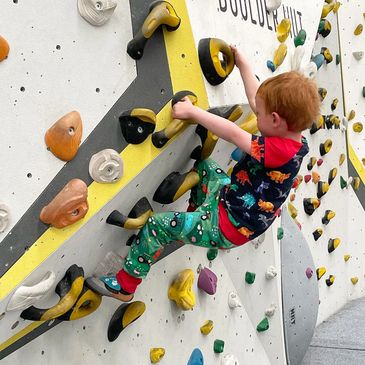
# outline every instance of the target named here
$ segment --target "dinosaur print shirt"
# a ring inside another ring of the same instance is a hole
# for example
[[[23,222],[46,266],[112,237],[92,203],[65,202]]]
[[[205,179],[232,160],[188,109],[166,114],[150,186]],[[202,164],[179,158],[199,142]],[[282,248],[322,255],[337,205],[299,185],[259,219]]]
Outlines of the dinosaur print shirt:
[[[219,226],[224,235],[235,244],[242,244],[262,234],[274,221],[276,212],[285,201],[293,184],[294,179],[299,171],[303,158],[309,151],[306,139],[302,137],[302,143],[290,139],[275,137],[265,137],[252,135],[251,146],[251,154],[245,154],[233,169],[231,176],[231,184],[221,190],[219,211]]]

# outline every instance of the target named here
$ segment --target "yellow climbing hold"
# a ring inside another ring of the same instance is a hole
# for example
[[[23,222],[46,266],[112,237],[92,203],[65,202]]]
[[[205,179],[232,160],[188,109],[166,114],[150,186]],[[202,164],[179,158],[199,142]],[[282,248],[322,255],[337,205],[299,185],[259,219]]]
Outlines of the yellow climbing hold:
[[[286,42],[284,41],[288,38],[291,28],[291,22],[289,19],[285,18],[284,18],[277,27],[277,33],[276,33],[278,41],[281,43]]]
[[[354,190],[358,190],[360,186],[360,181],[361,181],[359,177],[357,176],[358,177],[354,177],[353,180],[352,185]]]
[[[207,320],[200,328],[201,333],[204,335],[208,335],[212,330],[214,326],[214,324],[212,320]]]
[[[359,279],[357,278],[359,277],[352,277],[351,280],[352,284],[355,285],[356,285]]]
[[[193,308],[195,304],[195,295],[193,291],[192,292],[192,287],[194,279],[194,274],[191,269],[187,269],[180,272],[169,288],[168,293],[168,299],[175,301],[177,306],[183,310],[189,310]]]
[[[287,45],[283,43],[282,42],[276,51],[275,51],[274,55],[273,62],[275,66],[275,69],[282,64],[287,54]]]
[[[351,257],[351,256],[347,254],[348,255],[344,255],[344,261],[347,262]]]
[[[365,158],[362,158],[362,162],[364,166],[365,164]]]
[[[334,5],[333,9],[333,13],[335,14],[339,11],[338,10],[342,4],[343,3],[337,2],[335,2]]]
[[[339,165],[341,166],[345,160],[345,154],[341,153],[343,154],[340,154],[339,161]]]
[[[160,361],[165,354],[165,349],[163,348],[151,348],[150,351],[150,359],[151,363],[156,363]]]
[[[312,174],[312,179],[313,183],[317,184],[320,180],[320,176],[317,172],[313,171]]]
[[[350,121],[355,118],[356,114],[357,113],[353,110],[351,110],[347,117],[348,121]]]
[[[363,30],[363,25],[361,24],[357,24],[359,25],[355,28],[354,33],[354,35],[359,35],[361,34]]]
[[[363,124],[361,122],[357,122],[353,124],[353,131],[357,133],[358,133],[362,132],[363,128]]]
[[[324,267],[320,267],[316,269],[317,279],[320,280],[322,276],[326,273],[326,268]]]
[[[333,3],[329,4],[326,4],[324,5],[322,10],[321,17],[322,19],[326,17],[333,9],[335,4]]]
[[[295,208],[293,204],[289,202],[288,205],[288,209],[290,216],[294,219],[296,218],[298,214],[298,210]]]

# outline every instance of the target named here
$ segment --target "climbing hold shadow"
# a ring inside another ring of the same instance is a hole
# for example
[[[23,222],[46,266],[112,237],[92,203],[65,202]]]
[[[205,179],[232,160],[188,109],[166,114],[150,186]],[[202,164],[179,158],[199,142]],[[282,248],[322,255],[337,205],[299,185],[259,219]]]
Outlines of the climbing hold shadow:
[[[143,196],[134,206],[130,212],[127,216],[115,209],[107,218],[106,223],[127,229],[141,229],[145,224],[148,218],[153,214],[153,210],[147,198]]]
[[[110,320],[108,327],[107,334],[108,340],[111,342],[115,341],[123,330],[129,325],[135,321],[142,316],[145,311],[146,306],[144,302],[138,301],[128,303],[124,303],[118,307]]]
[[[178,29],[180,25],[181,20],[178,16],[172,5],[166,1],[155,1],[150,4],[148,17],[145,19],[141,28],[134,37],[127,45],[127,52],[129,56],[136,60],[140,59],[143,55],[144,49],[147,42],[152,36],[158,27],[164,25],[168,31],[174,31]]]
[[[123,112],[119,117],[119,121],[121,129],[123,136],[128,143],[135,144],[140,144],[147,138],[149,134],[153,133],[155,129],[156,119],[156,115],[152,110],[148,109],[138,108],[137,108]]]
[[[179,132],[180,132],[185,125],[195,122],[192,121],[176,119],[172,119],[172,120],[164,129],[159,131],[152,134],[152,141],[153,145],[157,148],[161,148],[173,137]],[[176,93],[173,97],[171,101],[172,106],[173,106],[182,99],[187,95],[194,105],[197,101],[197,96],[192,92],[187,90],[183,90]]]
[[[206,79],[211,85],[215,86],[221,84],[228,76],[232,71],[234,67],[234,56],[228,44],[224,41],[220,39],[216,38],[204,38],[199,41],[198,48],[198,52],[200,65],[203,73]],[[220,59],[220,54],[223,54],[223,59]]]

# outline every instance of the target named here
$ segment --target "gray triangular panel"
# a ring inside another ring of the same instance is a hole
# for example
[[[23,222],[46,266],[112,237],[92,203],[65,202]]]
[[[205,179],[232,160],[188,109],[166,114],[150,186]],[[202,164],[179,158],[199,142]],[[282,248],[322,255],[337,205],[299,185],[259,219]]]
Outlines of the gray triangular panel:
[[[286,207],[283,207],[281,217],[284,234],[281,245],[282,294],[283,308],[284,330],[285,343],[288,363],[290,365],[299,365],[304,357],[313,336],[318,314],[319,298],[318,284],[316,276],[316,271],[311,253],[305,238],[297,225],[288,212]],[[313,269],[313,276],[308,280],[306,273],[307,268]]]

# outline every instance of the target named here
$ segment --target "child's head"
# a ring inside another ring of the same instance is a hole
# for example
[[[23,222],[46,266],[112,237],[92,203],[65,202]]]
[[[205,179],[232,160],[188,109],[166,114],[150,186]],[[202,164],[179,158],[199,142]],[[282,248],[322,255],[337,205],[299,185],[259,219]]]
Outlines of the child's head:
[[[289,130],[293,132],[300,132],[310,127],[314,121],[316,121],[320,113],[320,100],[317,87],[314,81],[310,80],[299,72],[291,71],[279,75],[266,80],[260,85],[256,96],[260,97],[264,103],[266,112],[271,113],[275,112],[285,119]]]

